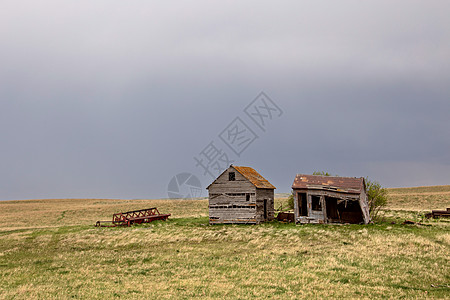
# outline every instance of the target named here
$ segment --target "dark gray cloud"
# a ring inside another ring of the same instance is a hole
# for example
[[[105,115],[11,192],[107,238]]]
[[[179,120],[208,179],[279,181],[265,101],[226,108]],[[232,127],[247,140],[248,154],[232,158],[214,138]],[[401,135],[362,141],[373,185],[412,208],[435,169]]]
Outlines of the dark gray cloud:
[[[450,184],[450,122],[448,116],[450,109],[450,21],[447,15],[450,5],[447,1],[400,1],[395,6],[389,1],[329,1],[317,3],[298,1],[266,2],[262,1],[214,3],[209,1],[158,3],[126,3],[122,1],[2,1],[0,9],[0,199],[99,197],[136,198],[165,197],[168,181],[179,172],[195,173],[205,186],[212,180],[196,168],[193,158],[213,139],[239,164],[253,166],[277,186],[279,192],[287,192],[296,173],[323,170],[346,176],[369,176],[388,186]],[[254,126],[242,111],[262,89],[285,111],[283,115],[269,124],[265,133],[254,127],[259,138],[238,158],[217,139],[218,134],[237,116]]]

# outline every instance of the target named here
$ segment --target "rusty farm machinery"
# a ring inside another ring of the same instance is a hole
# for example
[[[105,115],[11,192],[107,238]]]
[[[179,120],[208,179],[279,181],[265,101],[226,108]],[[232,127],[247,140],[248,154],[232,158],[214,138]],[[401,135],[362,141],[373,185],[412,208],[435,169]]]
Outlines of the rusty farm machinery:
[[[97,221],[95,225],[97,227],[107,227],[126,226],[130,226],[136,224],[149,223],[156,220],[167,220],[171,214],[161,214],[156,207],[152,208],[132,211],[124,212],[113,214],[112,221]]]
[[[450,218],[450,208],[445,209],[447,210],[432,210],[432,212],[425,215],[426,218],[436,218],[434,219],[441,218]]]

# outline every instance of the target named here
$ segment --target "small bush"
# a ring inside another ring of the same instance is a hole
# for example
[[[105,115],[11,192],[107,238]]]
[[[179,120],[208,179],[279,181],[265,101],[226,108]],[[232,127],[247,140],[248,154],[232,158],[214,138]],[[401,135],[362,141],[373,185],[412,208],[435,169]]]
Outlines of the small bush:
[[[292,191],[290,195],[289,195],[287,203],[288,205],[289,210],[293,210],[294,208],[294,195]]]
[[[369,211],[371,219],[375,220],[376,219],[381,208],[385,207],[387,204],[387,190],[381,186],[380,182],[369,180],[366,176],[365,182],[368,199]]]

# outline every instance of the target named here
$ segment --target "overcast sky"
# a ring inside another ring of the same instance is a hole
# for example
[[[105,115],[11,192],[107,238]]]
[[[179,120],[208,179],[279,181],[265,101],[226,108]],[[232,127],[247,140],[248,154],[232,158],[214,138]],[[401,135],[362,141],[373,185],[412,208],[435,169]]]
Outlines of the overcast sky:
[[[450,1],[118,1],[2,0],[0,4],[0,199],[65,198],[165,198],[171,178],[182,172],[191,173],[201,181],[203,192],[212,179],[196,162],[211,143],[235,164],[253,167],[277,187],[276,192],[288,192],[296,173],[310,173],[320,170],[344,176],[368,176],[388,187],[450,184]],[[244,110],[263,91],[272,101],[271,119],[266,117],[262,129]],[[256,139],[241,138],[241,152],[235,153],[226,139],[236,117]]]

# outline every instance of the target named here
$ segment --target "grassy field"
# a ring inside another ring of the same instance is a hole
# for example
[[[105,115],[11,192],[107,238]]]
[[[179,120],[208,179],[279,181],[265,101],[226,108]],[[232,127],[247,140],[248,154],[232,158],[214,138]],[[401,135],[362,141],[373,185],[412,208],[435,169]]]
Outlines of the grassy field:
[[[450,185],[445,186],[416,187],[410,188],[401,188],[389,189],[389,203],[388,208],[393,209],[403,209],[416,211],[438,209],[444,209],[450,206]]]
[[[321,297],[340,298],[450,298],[450,220],[423,220],[425,211],[450,207],[450,186],[389,189],[390,204],[377,223],[366,225],[297,225],[274,222],[256,226],[248,225],[208,225],[207,200],[134,200],[72,199],[17,201],[0,201],[0,299],[95,298],[164,298],[185,299],[194,297],[243,299],[248,298],[272,298],[276,299]],[[157,206],[162,213],[171,213],[172,217],[166,222],[161,221],[127,228],[96,228],[92,225],[98,220],[109,220],[114,212],[151,207]],[[405,219],[421,222],[425,225],[401,225]],[[285,202],[285,198],[277,198],[275,207]]]

